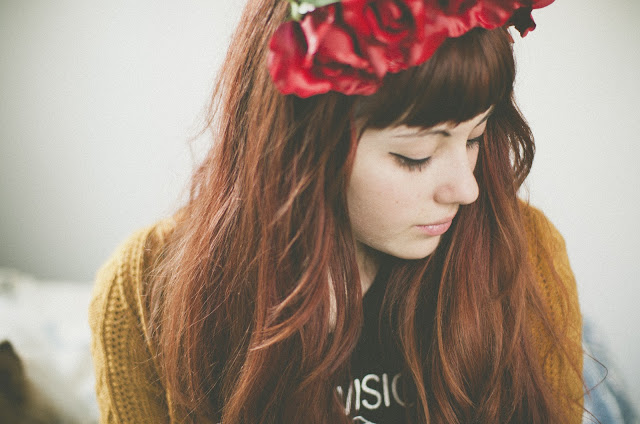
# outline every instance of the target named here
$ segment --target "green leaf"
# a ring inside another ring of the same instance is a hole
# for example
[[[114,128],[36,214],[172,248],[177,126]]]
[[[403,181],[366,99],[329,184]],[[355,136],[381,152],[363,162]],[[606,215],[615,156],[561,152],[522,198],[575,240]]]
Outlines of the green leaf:
[[[330,4],[338,3],[341,1],[339,0],[306,0],[302,2],[305,3],[309,3],[316,7],[321,7],[326,6]]]
[[[306,13],[308,13],[316,8],[323,7],[332,4],[341,2],[339,0],[288,0],[291,4],[291,19],[298,21],[302,19]]]

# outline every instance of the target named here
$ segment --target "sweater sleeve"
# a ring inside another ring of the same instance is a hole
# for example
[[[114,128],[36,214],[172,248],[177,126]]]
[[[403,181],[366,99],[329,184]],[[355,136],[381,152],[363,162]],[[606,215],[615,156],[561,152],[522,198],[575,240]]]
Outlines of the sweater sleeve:
[[[100,416],[100,423],[159,423],[170,422],[165,391],[156,367],[145,330],[140,293],[145,247],[150,234],[154,232],[153,227],[136,233],[124,243],[98,272],[89,311],[89,318],[92,336],[91,348],[96,378],[96,390]]]
[[[570,415],[567,422],[579,424],[582,419],[583,390],[582,377],[583,355],[581,344],[581,334],[582,322],[575,278],[571,269],[564,239],[560,233],[541,211],[530,206],[525,206],[524,211],[530,255],[538,281],[540,291],[545,301],[549,319],[556,332],[567,341],[564,349],[560,348],[540,321],[532,323],[533,342],[537,345],[545,376],[553,388],[561,397]]]

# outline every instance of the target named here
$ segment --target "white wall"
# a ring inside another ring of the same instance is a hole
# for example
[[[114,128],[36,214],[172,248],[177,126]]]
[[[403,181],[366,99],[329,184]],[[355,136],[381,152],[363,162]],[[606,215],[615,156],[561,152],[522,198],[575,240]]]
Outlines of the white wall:
[[[41,277],[88,280],[120,241],[135,229],[171,212],[176,206],[191,171],[191,160],[187,140],[199,131],[202,111],[208,100],[215,74],[240,11],[218,1],[190,0],[180,2],[59,0],[0,0],[0,216],[0,266],[12,266]]]
[[[197,132],[215,72],[239,14],[239,2],[188,0],[182,2],[58,0],[0,0],[0,266],[11,266],[44,278],[91,280],[97,268],[127,234],[175,210],[187,184],[192,162],[187,140]],[[635,0],[610,0],[606,2],[561,0],[535,14],[539,27],[523,40],[515,37],[520,71],[517,88],[518,100],[536,135],[538,151],[529,183],[531,201],[542,208],[565,236],[573,268],[578,280],[583,311],[598,324],[632,390],[632,398],[640,399],[640,307],[635,288],[640,272],[638,240],[640,233],[640,173],[636,164],[640,155],[640,83],[635,75],[640,66],[640,26],[640,4]]]
[[[598,325],[602,333],[602,340],[611,347],[611,352],[631,390],[631,398],[640,402],[640,299],[638,288],[640,280],[640,109],[639,105],[640,29],[637,24],[640,17],[640,3],[636,0],[618,0],[603,2],[588,2],[581,0],[558,0],[554,4],[533,14],[539,27],[523,39],[515,38],[519,70],[517,93],[519,103],[533,130],[537,144],[537,153],[528,183],[531,202],[541,207],[564,235],[572,267],[576,276],[583,313]]]

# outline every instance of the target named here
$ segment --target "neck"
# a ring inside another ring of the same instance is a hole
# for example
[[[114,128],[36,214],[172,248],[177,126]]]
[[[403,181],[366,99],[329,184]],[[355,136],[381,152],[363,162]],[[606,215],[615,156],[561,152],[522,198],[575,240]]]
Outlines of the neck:
[[[375,278],[379,268],[379,257],[380,253],[374,249],[360,242],[356,241],[356,258],[360,279],[363,296],[370,287]]]

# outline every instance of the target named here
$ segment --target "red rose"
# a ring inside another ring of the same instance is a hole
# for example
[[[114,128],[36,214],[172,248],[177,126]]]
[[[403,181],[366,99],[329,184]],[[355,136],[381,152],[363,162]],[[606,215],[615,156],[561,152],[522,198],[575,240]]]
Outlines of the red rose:
[[[387,72],[397,72],[422,63],[429,59],[446,38],[459,36],[476,27],[492,29],[506,25],[514,25],[523,36],[536,27],[530,11],[550,4],[555,0],[342,0],[307,12],[300,22],[290,21],[281,25],[271,39],[268,66],[273,80],[282,93],[306,97],[331,91],[336,91],[349,95],[368,95],[375,93]]]
[[[432,55],[448,35],[448,29],[436,18],[439,14],[437,9],[429,5],[423,0],[342,0],[343,16],[345,24],[352,28],[371,61],[378,75],[383,75],[387,72],[396,72],[423,62]]]
[[[481,26],[488,29],[493,29],[508,24],[513,24],[523,37],[536,26],[531,15],[532,9],[541,8],[553,3],[554,0],[484,0],[478,2],[477,7],[470,9],[470,20],[477,22],[472,26]]]
[[[381,83],[381,79],[375,72],[369,60],[359,54],[355,39],[344,29],[336,24],[336,7],[332,5],[314,10],[306,15],[301,22],[290,21],[283,24],[278,28],[271,40],[268,65],[272,78],[280,91],[285,94],[295,94],[301,97],[306,97],[334,90],[348,95],[357,94],[367,95],[375,93]]]

